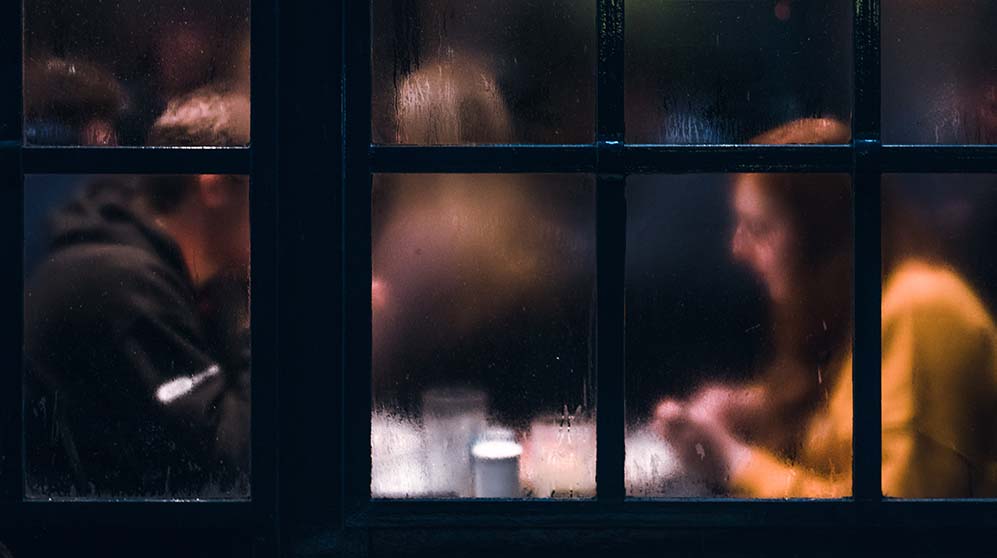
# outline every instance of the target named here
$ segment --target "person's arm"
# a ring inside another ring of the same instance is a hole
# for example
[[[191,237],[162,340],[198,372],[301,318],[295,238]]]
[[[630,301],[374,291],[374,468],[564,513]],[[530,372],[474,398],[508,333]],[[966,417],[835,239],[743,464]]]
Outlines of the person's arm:
[[[118,381],[140,391],[133,396],[141,398],[137,405],[158,426],[150,443],[174,444],[193,453],[189,457],[197,462],[201,457],[208,463],[221,460],[239,469],[247,469],[249,456],[250,370],[250,342],[248,324],[234,337],[236,346],[225,356],[209,343],[204,321],[196,312],[192,294],[169,273],[153,261],[136,273],[134,268],[126,269],[120,284],[128,285],[115,294],[104,311],[118,318],[114,339],[108,341],[105,350],[112,351],[110,365],[118,370]],[[117,393],[122,390],[109,387]]]
[[[899,284],[894,292],[906,297],[895,296],[884,302],[883,345],[883,493],[893,497],[969,497],[975,495],[972,482],[974,454],[979,452],[980,433],[990,428],[989,420],[980,412],[990,407],[987,398],[992,398],[994,363],[994,337],[992,324],[973,294],[960,281],[946,273],[922,271]]]
[[[726,485],[729,491],[740,496],[756,498],[833,498],[847,496],[851,488],[850,471],[844,471],[839,475],[823,475],[783,460],[766,450],[736,439],[708,407],[684,405],[674,400],[665,400],[656,408],[654,428],[674,447],[686,469],[712,482]]]
[[[741,463],[733,464],[730,485],[734,492],[742,496],[756,498],[839,498],[848,496],[851,492],[851,475],[849,470],[837,476],[824,475],[787,462],[764,450],[748,447]]]
[[[211,457],[220,458],[241,468],[248,465],[250,390],[248,360],[244,369],[229,369],[205,348],[196,331],[187,324],[184,318],[167,311],[158,314],[140,313],[123,332],[115,344],[123,369],[129,371],[138,378],[150,406],[151,419],[163,421],[166,436],[173,436],[179,441],[187,441],[184,447],[200,447]]]

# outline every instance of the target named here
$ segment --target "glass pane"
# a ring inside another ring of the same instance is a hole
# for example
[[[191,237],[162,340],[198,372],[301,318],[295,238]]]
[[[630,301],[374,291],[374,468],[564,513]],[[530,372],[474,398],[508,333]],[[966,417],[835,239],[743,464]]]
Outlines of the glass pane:
[[[372,496],[377,497],[592,497],[595,493],[595,402],[591,339],[594,332],[594,179],[587,175],[375,175],[373,189],[373,333]]]
[[[844,497],[851,492],[851,394],[852,284],[851,187],[848,175],[796,174],[637,176],[628,178],[626,396],[626,487],[630,497]]]
[[[918,498],[964,498],[997,497],[997,331],[993,319],[997,293],[997,264],[992,256],[997,232],[997,175],[886,175],[883,180],[883,236],[884,284],[882,314],[882,415],[883,441],[882,490],[886,496]]]
[[[200,175],[180,176],[83,176],[39,175],[26,177],[24,204],[24,316],[26,491],[29,498],[248,498],[250,428],[249,213],[248,177],[242,176]]]
[[[626,5],[626,141],[644,143],[787,143],[774,138],[756,138],[760,132],[793,119],[831,117],[850,122],[852,95],[852,7],[847,0],[804,2],[761,0],[627,0]],[[816,138],[798,137],[794,143],[818,143]],[[851,133],[847,131],[835,143],[847,142]]]
[[[886,143],[961,144],[997,144],[997,48],[994,41],[994,31],[997,27],[997,4],[991,0],[882,0],[882,139]]]
[[[400,144],[580,143],[594,140],[596,44],[596,2],[592,0],[506,0],[499,2],[469,2],[465,0],[374,0],[372,15],[372,138],[375,143]]]
[[[247,145],[249,140],[249,0],[143,0],[96,2],[89,0],[25,0],[24,101],[26,142],[37,145],[78,145],[101,146],[128,145]]]

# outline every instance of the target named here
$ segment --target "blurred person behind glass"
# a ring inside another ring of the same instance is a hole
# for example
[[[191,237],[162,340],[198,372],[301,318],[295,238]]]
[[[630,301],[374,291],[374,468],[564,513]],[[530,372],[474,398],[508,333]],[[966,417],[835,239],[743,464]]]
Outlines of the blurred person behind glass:
[[[72,202],[51,214],[49,255],[25,284],[26,456],[29,494],[51,497],[142,496],[201,497],[248,495],[250,425],[249,240],[249,194],[247,177],[212,175],[155,175],[130,180],[118,177],[96,179],[87,184]],[[207,112],[201,120],[174,124],[208,131],[219,123]],[[155,132],[166,137],[190,131],[162,129]],[[239,131],[225,130],[223,120],[218,135],[238,137]]]
[[[152,0],[135,0],[128,2],[93,2],[89,0],[32,0],[24,5],[25,100],[28,106],[36,106],[41,110],[26,115],[26,132],[30,132],[35,118],[45,119],[55,108],[46,106],[42,98],[37,99],[32,68],[44,67],[49,59],[86,62],[88,68],[96,68],[98,74],[116,82],[125,101],[118,107],[115,138],[120,145],[143,145],[156,119],[166,108],[169,101],[211,84],[225,83],[248,91],[250,17],[248,0],[179,0],[168,2]],[[74,118],[89,118],[89,113],[101,111],[101,106],[87,99],[76,99]],[[35,143],[76,144],[73,140],[43,138]],[[73,88],[66,88],[64,94],[77,93]]]
[[[677,450],[687,469],[708,478],[722,491],[749,497],[842,497],[850,494],[852,425],[851,213],[850,191],[844,177],[832,182],[810,175],[747,175],[736,177],[733,196],[737,227],[732,243],[733,256],[747,264],[764,283],[775,308],[777,345],[775,364],[754,384],[743,386],[707,386],[685,402],[666,398],[655,412],[655,427]],[[936,259],[922,257],[925,243],[907,244],[919,249],[907,252],[887,239],[884,254],[882,374],[883,493],[896,497],[984,497],[997,495],[997,329],[980,299],[958,274]],[[841,123],[821,119],[796,121],[757,137],[755,143],[841,143],[847,140],[847,128]],[[888,239],[896,232],[883,230]]]
[[[113,146],[118,144],[118,127],[128,104],[127,96],[119,80],[104,68],[90,61],[80,58],[62,58],[51,56],[38,59],[25,67],[25,138],[27,142],[39,145]]]
[[[551,276],[584,277],[589,252],[584,221],[574,221],[570,208],[558,207],[559,190],[524,175],[391,174],[378,176],[374,192],[372,254],[373,358],[375,398],[390,401],[394,394],[403,406],[414,405],[423,380],[444,385],[471,385],[505,393],[513,375],[538,368],[526,363],[529,358],[550,360],[548,354],[523,355],[521,337],[494,333],[522,326],[521,308],[550,321],[568,305],[545,291]],[[503,97],[486,65],[466,56],[428,62],[401,81],[392,118],[398,142],[414,144],[508,143],[514,140],[512,120]],[[532,409],[531,398],[543,397],[542,380],[533,379],[536,391],[514,397],[499,397],[520,407],[503,409],[508,415],[520,416]],[[518,355],[521,366],[504,368],[504,376],[492,372],[497,355]],[[429,323],[413,332],[412,325],[431,316],[442,321],[437,328]],[[418,369],[421,381],[400,381]],[[543,178],[547,182],[571,182],[560,178]],[[579,306],[588,311],[588,299]]]

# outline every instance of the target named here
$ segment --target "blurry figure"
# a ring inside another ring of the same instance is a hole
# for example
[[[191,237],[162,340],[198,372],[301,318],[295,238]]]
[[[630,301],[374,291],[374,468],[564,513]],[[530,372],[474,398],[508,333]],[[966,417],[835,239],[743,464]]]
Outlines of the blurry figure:
[[[372,300],[375,385],[386,389],[408,373],[413,353],[449,353],[484,331],[497,331],[505,317],[528,311],[541,316],[563,304],[559,297],[544,296],[553,277],[583,278],[591,269],[591,232],[568,220],[570,213],[545,208],[544,200],[555,199],[558,189],[577,190],[577,182],[561,177],[486,175],[382,175],[375,179]],[[452,370],[469,382],[482,381],[486,370]],[[414,321],[432,317],[440,323],[411,332]],[[445,370],[432,370],[432,376],[445,380]],[[394,360],[407,353],[405,363]]]
[[[104,178],[88,184],[75,200],[51,216],[49,254],[30,279],[25,290],[25,330],[27,451],[29,492],[37,496],[159,496],[182,497],[241,496],[248,494],[250,389],[249,259],[250,255],[249,188],[247,177],[212,175],[171,176],[145,176],[135,180]],[[220,125],[210,111],[182,121],[193,129],[213,131],[209,138],[237,136],[230,120]]]
[[[378,220],[373,246],[373,338],[375,355],[391,349],[399,313],[420,301],[444,282],[459,281],[466,283],[467,279],[453,274],[460,262],[480,258],[487,267],[471,266],[481,272],[471,280],[479,287],[492,280],[504,285],[515,279],[526,280],[527,274],[517,273],[487,253],[494,246],[505,246],[520,254],[517,260],[530,259],[530,253],[514,244],[515,229],[489,216],[492,212],[524,215],[529,200],[522,184],[509,184],[505,178],[486,175],[475,176],[476,186],[467,184],[467,177],[459,175],[412,175],[405,177],[404,187],[382,189],[394,193],[387,201],[375,194],[375,213],[386,212]],[[485,96],[469,80],[466,73],[453,74],[459,68],[451,64],[438,64],[411,75],[399,89],[396,119],[399,142],[416,144],[458,144],[469,140],[468,134],[485,134],[494,141],[502,143],[511,141],[511,125],[504,102],[497,91]],[[484,312],[473,311],[475,304],[492,304],[497,301],[468,300],[454,306],[453,324],[459,331],[468,328],[463,322],[476,319]],[[479,121],[480,127],[465,126],[462,118],[453,118],[459,107],[471,107],[469,116]],[[392,182],[392,177],[382,177],[385,182]]]
[[[63,145],[108,146],[118,145],[117,122],[127,104],[127,98],[121,85],[115,77],[95,64],[80,59],[48,57],[25,68],[25,137],[28,142],[40,145]]]
[[[45,136],[32,132],[37,128],[45,127],[59,109],[47,102],[53,86],[31,68],[46,66],[49,60],[86,61],[91,73],[114,81],[123,93],[124,102],[112,120],[116,143],[123,145],[144,145],[152,125],[170,100],[180,98],[210,84],[224,83],[249,95],[249,0],[138,0],[131,2],[93,2],[86,0],[26,0],[24,4],[25,97],[27,106],[36,108],[26,112],[25,131],[27,141],[52,145],[108,145],[107,127],[84,124],[103,110],[100,104],[79,93],[80,87],[62,88],[62,94],[75,98],[69,108],[71,118],[84,121],[78,128],[86,130],[82,140],[77,135]]]
[[[154,123],[148,137],[147,144],[169,146],[196,146],[200,145],[221,146],[241,146],[248,145],[250,136],[250,100],[248,94],[232,87],[220,86],[206,86],[191,93],[169,101],[165,111]]]
[[[421,407],[427,441],[453,435],[451,426],[426,424],[426,394],[435,388],[476,388],[488,394],[488,419],[525,432],[533,414],[591,405],[586,391],[590,302],[592,290],[593,198],[590,177],[559,175],[439,174],[382,174],[374,175],[372,213],[372,316],[374,424],[372,483],[377,495],[411,495],[418,473],[402,485],[392,480],[392,472],[412,465],[412,460],[395,460],[387,446],[400,438]],[[513,140],[509,111],[500,91],[484,67],[467,60],[427,63],[404,79],[392,118],[400,142],[419,144],[452,144],[482,141],[505,143]],[[425,487],[438,496],[441,482],[451,473],[434,463],[427,467]]]
[[[397,132],[395,143],[410,144],[507,143],[512,142],[511,119],[493,73],[477,61],[463,58],[457,58],[427,64],[406,77],[398,89],[396,102]]]
[[[116,178],[91,182],[72,203],[52,215],[50,254],[27,284],[25,295],[26,420],[29,493],[38,496],[155,496],[188,497],[245,495],[248,470],[250,393],[248,287],[249,243],[248,183],[245,177],[205,175],[197,176],[147,176],[132,182]]]
[[[459,0],[377,0],[372,3],[371,69],[372,73],[372,139],[377,143],[417,143],[402,133],[396,118],[413,95],[421,96],[431,87],[438,102],[459,89],[466,105],[419,104],[429,117],[420,121],[423,126],[460,127],[463,143],[502,143],[511,141],[531,143],[581,143],[593,141],[595,108],[595,70],[596,62],[595,3],[569,0],[487,2],[482,3]],[[497,119],[504,119],[513,133],[506,139],[498,139]],[[490,116],[486,111],[497,106],[494,99],[501,99],[503,115]],[[445,144],[431,133],[425,136],[425,144]]]
[[[732,243],[733,256],[748,264],[765,285],[776,315],[777,359],[757,383],[744,386],[708,386],[686,401],[664,400],[655,412],[656,428],[677,449],[687,469],[716,483],[718,490],[753,497],[842,497],[850,494],[852,421],[850,280],[851,276],[850,196],[844,177],[836,181],[808,175],[741,175],[734,186],[734,206],[738,224]],[[958,275],[936,262],[918,259],[914,253],[893,252],[899,257],[885,256],[883,307],[883,492],[896,497],[983,497],[997,495],[997,404],[997,329],[978,298]],[[847,140],[845,126],[826,120],[795,122],[755,139],[756,143],[797,142],[797,133],[833,144]],[[806,425],[799,433],[789,426]]]

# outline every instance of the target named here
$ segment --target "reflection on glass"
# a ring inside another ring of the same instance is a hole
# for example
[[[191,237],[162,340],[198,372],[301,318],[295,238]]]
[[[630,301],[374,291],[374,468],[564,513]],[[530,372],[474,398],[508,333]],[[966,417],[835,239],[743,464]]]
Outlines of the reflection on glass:
[[[997,232],[997,175],[889,175],[883,178],[884,285],[882,315],[882,434],[883,438],[882,489],[885,496],[921,498],[997,497],[997,333],[992,316],[997,295],[997,266],[991,256]]]
[[[464,0],[374,0],[372,10],[372,137],[376,143],[422,144],[509,143],[565,143],[592,142],[594,135],[596,45],[596,2],[592,0],[508,0],[501,2],[468,2]]]
[[[592,497],[595,492],[595,411],[590,346],[593,325],[594,251],[594,181],[587,175],[376,175],[374,179],[372,226],[373,391],[371,492],[374,497]]]
[[[846,122],[850,120],[852,92],[852,5],[846,0],[818,2],[794,2],[790,0],[627,0],[626,5],[626,140],[641,143],[722,143],[743,142],[769,128],[793,119],[811,117],[834,117]],[[818,143],[816,138],[797,137],[797,143]]]
[[[633,176],[628,179],[626,397],[627,420],[625,477],[628,495],[638,497],[726,496],[766,498],[847,496],[851,489],[851,450],[852,242],[851,185],[847,175],[811,174],[737,174],[733,175]],[[793,144],[797,134],[814,136],[835,144],[847,129],[827,122],[817,127],[796,121],[766,134]],[[820,131],[837,128],[836,135]]]
[[[44,176],[26,178],[24,214],[25,264],[24,322],[26,491],[29,498],[239,498],[248,496],[250,424],[249,202],[248,177],[212,175],[166,176]]]
[[[882,6],[882,138],[886,143],[965,144],[997,144],[997,49],[994,42],[994,30],[997,26],[997,4],[990,0],[960,0],[956,2],[944,0],[884,0]]]
[[[25,141],[38,145],[247,145],[249,140],[249,0],[144,0],[98,3],[87,0],[25,0],[24,85]]]

